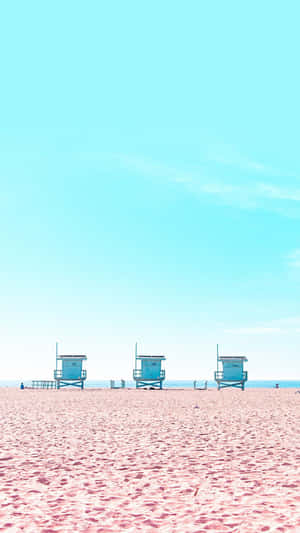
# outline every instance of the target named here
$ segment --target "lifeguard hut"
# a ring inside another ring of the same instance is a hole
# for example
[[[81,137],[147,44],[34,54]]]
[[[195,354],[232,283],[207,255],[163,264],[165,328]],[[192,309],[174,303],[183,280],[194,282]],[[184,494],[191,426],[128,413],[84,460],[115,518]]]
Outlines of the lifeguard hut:
[[[78,387],[82,389],[84,388],[84,382],[87,376],[86,370],[82,368],[83,361],[87,360],[87,355],[60,355],[58,352],[58,343],[56,343],[56,368],[54,371],[54,378],[56,381],[57,389],[68,386],[73,386]]]
[[[167,358],[163,355],[139,355],[137,351],[137,342],[135,348],[135,367],[133,371],[133,378],[136,382],[136,388],[147,387],[163,389],[163,382],[165,378],[165,370],[161,368],[162,362]]]
[[[217,371],[215,371],[215,380],[218,385],[218,390],[229,387],[234,387],[239,389],[244,390],[246,382],[248,378],[248,372],[244,370],[244,362],[247,362],[247,358],[244,356],[219,356],[219,349],[217,344]],[[221,362],[222,366],[222,371],[219,367]]]

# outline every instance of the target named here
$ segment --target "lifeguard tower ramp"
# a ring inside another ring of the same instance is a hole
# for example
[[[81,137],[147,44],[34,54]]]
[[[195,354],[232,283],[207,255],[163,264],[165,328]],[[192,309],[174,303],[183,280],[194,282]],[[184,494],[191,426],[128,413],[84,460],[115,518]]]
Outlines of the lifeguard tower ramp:
[[[87,360],[87,355],[77,355],[73,354],[69,355],[60,355],[58,352],[58,342],[56,345],[56,368],[54,371],[54,380],[55,378],[58,390],[63,387],[72,386],[77,387],[83,389],[84,385],[87,375],[86,370],[82,368],[83,361]]]
[[[124,389],[126,385],[126,384],[125,380],[121,379],[118,385],[115,380],[110,380],[110,389]]]
[[[163,389],[163,382],[165,378],[165,370],[161,368],[162,362],[167,358],[163,355],[142,355],[137,353],[137,342],[135,348],[135,367],[133,371],[133,378],[136,383],[136,388],[142,388],[147,387]]]
[[[216,381],[218,385],[218,391],[224,388],[233,387],[238,388],[244,390],[246,382],[248,378],[248,372],[244,370],[244,363],[247,362],[247,358],[244,356],[219,356],[219,350],[217,344],[217,369],[214,376]],[[222,370],[220,370],[220,362],[222,366]]]

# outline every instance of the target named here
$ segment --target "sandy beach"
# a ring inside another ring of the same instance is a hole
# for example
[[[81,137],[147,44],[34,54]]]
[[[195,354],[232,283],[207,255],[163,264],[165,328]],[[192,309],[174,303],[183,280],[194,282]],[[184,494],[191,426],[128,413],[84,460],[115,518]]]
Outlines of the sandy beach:
[[[286,390],[204,391],[85,390],[37,391],[2,388],[0,392],[1,426],[0,470],[0,530],[12,532],[123,532],[149,531],[176,532],[221,532],[300,531],[300,395],[293,389]]]

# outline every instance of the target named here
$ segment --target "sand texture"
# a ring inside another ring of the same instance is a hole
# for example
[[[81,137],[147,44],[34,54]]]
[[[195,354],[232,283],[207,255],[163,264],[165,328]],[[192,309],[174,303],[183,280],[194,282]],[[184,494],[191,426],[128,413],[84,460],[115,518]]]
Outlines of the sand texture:
[[[157,531],[168,532],[271,532],[300,531],[300,395],[294,390],[199,391],[91,390],[34,391],[3,388],[0,393],[1,427],[0,462],[0,531],[17,532],[139,532]]]

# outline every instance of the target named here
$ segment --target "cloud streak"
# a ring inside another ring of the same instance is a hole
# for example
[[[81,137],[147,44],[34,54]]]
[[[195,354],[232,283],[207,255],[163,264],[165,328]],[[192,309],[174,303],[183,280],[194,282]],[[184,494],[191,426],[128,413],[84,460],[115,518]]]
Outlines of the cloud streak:
[[[258,173],[269,173],[275,174],[279,173],[270,167],[265,165],[260,162],[252,160],[244,156],[237,151],[233,146],[225,144],[219,145],[214,144],[208,151],[207,156],[210,161],[223,165],[235,168],[236,167],[242,170],[247,171],[254,171]]]
[[[220,169],[213,168],[208,171],[204,164],[197,170],[190,171],[184,170],[155,161],[138,156],[119,154],[114,157],[122,167],[156,180],[163,184],[168,183],[173,183],[186,189],[191,193],[221,204],[242,209],[258,209],[275,212],[282,215],[300,219],[300,194],[299,179],[289,177],[290,182],[283,186],[272,181],[272,177],[267,176],[268,168],[262,164],[242,158],[235,160],[235,164],[240,168],[246,168],[251,171],[251,176],[243,177],[240,174],[230,181],[225,172],[222,178],[210,174],[220,174]],[[234,165],[233,159],[226,160],[218,157],[217,161],[227,165]],[[262,172],[265,176],[262,180]]]
[[[265,323],[252,326],[248,326],[229,328],[224,329],[224,332],[228,334],[239,335],[244,335],[248,336],[253,335],[262,335],[285,334],[300,333],[300,316],[291,316],[272,320]]]
[[[281,329],[277,327],[270,327],[257,326],[253,327],[245,327],[235,328],[225,329],[225,333],[235,334],[240,335],[257,335],[268,334],[277,333],[281,331]]]

